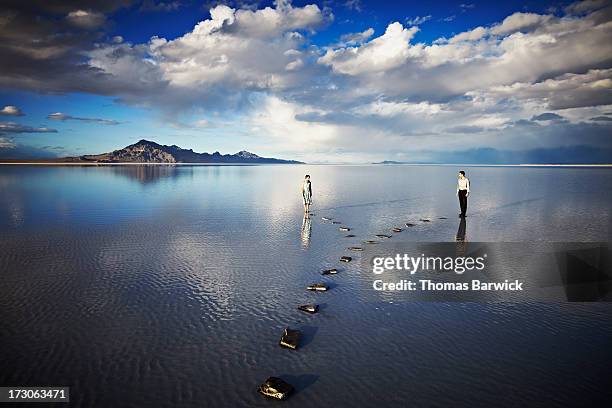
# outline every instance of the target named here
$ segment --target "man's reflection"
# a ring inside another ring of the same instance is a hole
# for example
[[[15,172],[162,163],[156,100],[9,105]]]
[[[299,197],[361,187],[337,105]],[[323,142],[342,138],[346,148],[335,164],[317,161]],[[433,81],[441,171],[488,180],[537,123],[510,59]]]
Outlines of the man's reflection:
[[[311,235],[312,221],[312,220],[307,212],[304,216],[302,225],[301,234],[302,246],[305,248],[309,247]]]
[[[456,244],[457,251],[456,251],[458,256],[464,256],[466,249],[466,243],[465,239],[466,235],[466,218],[461,216],[456,238],[457,246]]]

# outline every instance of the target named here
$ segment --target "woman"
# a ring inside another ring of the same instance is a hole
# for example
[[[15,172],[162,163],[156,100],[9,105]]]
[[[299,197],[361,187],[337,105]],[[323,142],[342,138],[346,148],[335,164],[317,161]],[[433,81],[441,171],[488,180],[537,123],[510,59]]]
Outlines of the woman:
[[[306,175],[303,183],[301,188],[304,206],[304,211],[305,213],[309,213],[309,208],[312,202],[312,189],[309,175]]]
[[[461,212],[458,217],[465,217],[467,209],[467,199],[470,193],[470,183],[469,179],[465,175],[465,171],[459,171],[458,176],[457,193],[459,200]]]

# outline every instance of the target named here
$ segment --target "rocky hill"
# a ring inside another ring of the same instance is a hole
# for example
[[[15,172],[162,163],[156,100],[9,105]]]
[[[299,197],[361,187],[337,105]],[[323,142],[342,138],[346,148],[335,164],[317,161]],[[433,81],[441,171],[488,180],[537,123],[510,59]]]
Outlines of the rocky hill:
[[[261,157],[253,153],[246,151],[241,151],[235,154],[223,154],[216,152],[211,154],[207,153],[197,153],[190,149],[184,149],[174,145],[171,146],[163,145],[143,139],[122,149],[116,150],[112,152],[95,155],[85,155],[77,157],[68,157],[63,160],[70,162],[87,162],[110,163],[224,163],[255,164],[264,164],[268,163],[275,164],[297,164],[302,163],[297,161]]]

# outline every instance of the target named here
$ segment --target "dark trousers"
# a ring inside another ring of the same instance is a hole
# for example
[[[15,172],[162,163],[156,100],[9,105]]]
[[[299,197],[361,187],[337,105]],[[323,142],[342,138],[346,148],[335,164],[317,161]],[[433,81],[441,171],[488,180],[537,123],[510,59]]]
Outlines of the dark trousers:
[[[461,212],[461,215],[466,215],[467,207],[467,190],[459,190],[458,194]]]

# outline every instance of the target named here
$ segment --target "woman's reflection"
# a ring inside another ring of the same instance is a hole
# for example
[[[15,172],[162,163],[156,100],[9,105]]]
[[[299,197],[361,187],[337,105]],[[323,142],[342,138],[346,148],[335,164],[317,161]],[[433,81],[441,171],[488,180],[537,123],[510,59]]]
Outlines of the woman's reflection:
[[[305,212],[302,225],[301,234],[302,246],[305,248],[309,247],[311,235],[312,221],[309,214]]]
[[[466,218],[461,216],[458,230],[456,236],[456,243],[457,241],[456,249],[457,255],[462,256],[465,254],[466,247],[466,243],[465,239],[466,235]]]

